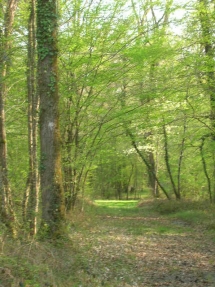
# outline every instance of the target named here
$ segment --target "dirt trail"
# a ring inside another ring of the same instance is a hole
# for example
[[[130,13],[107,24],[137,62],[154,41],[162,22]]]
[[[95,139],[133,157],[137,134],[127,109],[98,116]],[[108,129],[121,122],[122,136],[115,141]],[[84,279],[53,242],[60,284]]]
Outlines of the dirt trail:
[[[80,241],[80,233],[74,234],[74,238],[79,242],[80,246],[86,254],[86,259],[80,271],[84,276],[88,276],[88,286],[100,286],[119,287],[128,286],[137,287],[167,286],[176,287],[180,286],[187,287],[215,287],[215,246],[211,238],[205,235],[202,229],[186,226],[186,223],[175,219],[167,219],[163,217],[135,217],[105,216],[99,218],[96,225],[92,226],[87,230],[83,238]]]

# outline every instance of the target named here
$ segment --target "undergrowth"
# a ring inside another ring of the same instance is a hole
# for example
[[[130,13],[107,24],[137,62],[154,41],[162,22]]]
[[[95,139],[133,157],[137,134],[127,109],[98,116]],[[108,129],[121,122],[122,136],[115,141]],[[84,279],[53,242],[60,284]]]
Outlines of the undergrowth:
[[[209,202],[207,201],[200,201],[182,200],[178,201],[174,200],[169,201],[167,200],[155,200],[157,201],[153,201],[152,208],[154,211],[163,216],[175,218],[180,219],[187,223],[195,225],[199,225],[199,224],[206,229],[211,230],[215,230],[215,206]]]

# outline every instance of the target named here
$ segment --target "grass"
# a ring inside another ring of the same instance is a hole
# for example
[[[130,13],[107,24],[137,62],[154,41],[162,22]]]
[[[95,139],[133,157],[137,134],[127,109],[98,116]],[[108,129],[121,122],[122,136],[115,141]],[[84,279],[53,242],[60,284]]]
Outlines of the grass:
[[[174,201],[159,201],[158,199],[157,204],[155,201],[153,208],[155,210],[160,214],[168,218],[176,218],[182,220],[187,223],[190,224],[196,225],[201,224],[205,227],[206,227],[212,223],[210,222],[215,222],[215,206],[212,204],[206,201],[192,201],[188,200]]]
[[[136,216],[138,211],[137,207],[138,203],[138,201],[134,200],[125,201],[109,200],[111,201],[104,200],[106,201],[99,200],[97,200],[93,203],[95,203],[95,211],[96,215],[103,216],[121,216],[119,217],[128,216],[132,216],[132,215]]]
[[[172,203],[167,202],[165,206],[165,213],[163,213],[163,208],[162,210],[157,208],[157,202],[149,200],[150,201],[144,201],[144,209],[143,206],[140,202],[132,200],[133,201],[115,201],[117,200],[105,201],[100,200],[95,202],[96,207],[95,210],[97,215],[105,217],[106,216],[110,216],[115,217],[122,220],[116,221],[112,223],[118,230],[122,230],[127,234],[131,234],[136,236],[146,234],[180,234],[189,229],[189,227],[182,225],[172,225],[170,221],[165,221],[165,217],[167,218],[173,216],[173,217],[178,216],[173,211]],[[164,219],[162,222],[160,219],[160,214]],[[171,212],[166,212],[168,208]],[[182,219],[180,216],[181,212],[178,217]]]
[[[136,208],[138,203],[138,200],[95,200],[96,205],[99,206],[112,208],[116,209],[117,208],[124,208],[128,209],[132,208]]]
[[[208,202],[185,200],[178,201],[156,200],[147,200],[147,199],[141,202],[136,200],[125,201],[109,200],[95,200],[94,213],[98,216],[104,217],[107,216],[116,217],[124,219],[113,223],[119,230],[122,229],[128,234],[139,235],[146,233],[171,234],[180,234],[186,231],[191,231],[193,226],[201,226],[205,231],[213,234],[215,231],[215,207]],[[153,216],[155,220],[145,220],[141,224],[141,218],[148,218]],[[156,217],[159,218],[161,217],[165,220],[156,220]]]
[[[92,210],[96,215],[103,216],[110,216],[127,217],[129,216],[134,217],[138,217],[138,216],[142,217],[146,217],[150,216],[156,212],[156,211],[151,208],[150,203],[149,205],[145,204],[144,208],[139,208],[140,201],[136,200],[121,200],[123,201],[115,200],[95,200],[94,203],[94,209]],[[151,202],[146,200],[145,202]]]

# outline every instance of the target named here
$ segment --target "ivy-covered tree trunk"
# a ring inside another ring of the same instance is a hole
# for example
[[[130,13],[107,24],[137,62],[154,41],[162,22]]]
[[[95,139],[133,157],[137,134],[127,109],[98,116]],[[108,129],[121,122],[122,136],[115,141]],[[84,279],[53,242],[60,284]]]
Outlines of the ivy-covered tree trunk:
[[[17,7],[17,0],[11,0],[7,2],[7,3],[3,21],[4,23],[3,30],[0,30],[0,211],[1,219],[5,224],[12,235],[14,236],[16,235],[15,216],[13,208],[11,192],[8,176],[7,151],[6,131],[5,122],[5,100],[7,91],[6,78],[8,72],[11,54],[11,46],[12,44],[11,37],[16,9]]]
[[[38,90],[40,98],[40,144],[41,154],[40,171],[41,181],[42,203],[42,222],[40,230],[40,233],[42,237],[56,238],[62,235],[65,216],[65,207],[63,185],[62,181],[60,141],[59,118],[59,114],[58,71],[58,65],[57,61],[58,57],[57,40],[57,4],[56,0],[37,0],[37,38],[38,60]]]

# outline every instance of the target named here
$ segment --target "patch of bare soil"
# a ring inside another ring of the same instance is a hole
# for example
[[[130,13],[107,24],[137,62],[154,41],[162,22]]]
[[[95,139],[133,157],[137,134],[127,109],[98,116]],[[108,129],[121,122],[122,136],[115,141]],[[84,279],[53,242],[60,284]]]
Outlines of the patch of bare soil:
[[[110,217],[100,218],[95,226],[88,229],[84,235],[78,231],[73,233],[72,238],[74,242],[83,252],[87,256],[83,260],[83,265],[78,272],[84,279],[78,286],[101,286],[120,287],[127,286],[150,287],[154,286],[165,287],[169,286],[174,287],[180,286],[187,287],[215,287],[215,246],[211,238],[205,235],[203,230],[196,228],[188,228],[184,227],[183,231],[170,233],[158,233],[154,228],[144,230],[144,225],[149,226],[155,221],[159,224],[159,219],[161,225],[165,224],[176,227],[184,224],[176,220],[165,220],[161,217],[151,218],[132,218]],[[125,227],[123,221],[128,221]],[[139,228],[140,231],[136,232]]]

